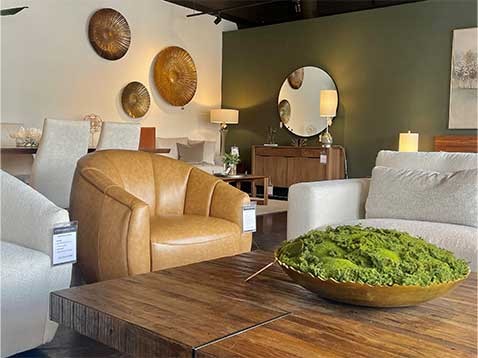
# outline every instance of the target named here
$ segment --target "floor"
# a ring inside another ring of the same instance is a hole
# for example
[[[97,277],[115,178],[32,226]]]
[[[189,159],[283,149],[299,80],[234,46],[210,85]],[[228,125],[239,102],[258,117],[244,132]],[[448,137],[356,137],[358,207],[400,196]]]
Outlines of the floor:
[[[260,216],[268,214],[284,212],[287,212],[288,208],[288,201],[286,200],[281,200],[269,199],[267,205],[257,205],[256,208],[256,216]]]
[[[59,327],[56,336],[51,342],[36,349],[13,356],[16,358],[24,357],[53,358],[94,358],[92,357],[121,358],[126,357],[115,350],[96,342],[69,329],[63,327]],[[257,217],[257,231],[253,237],[253,249],[259,249],[268,251],[272,251],[279,246],[282,241],[286,239],[286,226],[287,212],[269,214]]]

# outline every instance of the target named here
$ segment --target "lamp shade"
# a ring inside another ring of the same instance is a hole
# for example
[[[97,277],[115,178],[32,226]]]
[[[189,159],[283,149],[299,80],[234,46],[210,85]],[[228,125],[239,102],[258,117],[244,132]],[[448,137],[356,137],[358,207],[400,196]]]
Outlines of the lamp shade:
[[[409,130],[408,133],[400,133],[399,138],[399,151],[402,152],[418,152],[419,134],[417,133],[411,133]]]
[[[323,117],[335,117],[336,115],[337,106],[338,102],[338,98],[337,91],[335,90],[321,90],[320,93],[320,116]]]
[[[234,109],[214,109],[210,111],[210,123],[229,124],[237,124],[239,121],[239,111]]]

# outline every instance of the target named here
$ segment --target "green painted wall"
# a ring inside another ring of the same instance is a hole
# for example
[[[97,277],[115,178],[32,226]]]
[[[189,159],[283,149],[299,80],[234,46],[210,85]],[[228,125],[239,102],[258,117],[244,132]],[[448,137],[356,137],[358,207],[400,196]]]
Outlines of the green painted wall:
[[[279,89],[285,77],[297,67],[315,65],[327,71],[336,82],[339,93],[339,110],[331,131],[336,142],[346,146],[349,162],[349,171],[352,177],[369,176],[377,153],[380,149],[396,149],[398,145],[398,133],[410,130],[420,132],[420,151],[432,150],[433,136],[443,134],[476,134],[474,130],[448,130],[449,85],[452,37],[452,29],[474,27],[477,23],[477,0],[428,0],[422,2],[314,19],[224,33],[223,40],[223,107],[240,109],[240,123],[230,127],[227,145],[239,145],[244,162],[249,162],[251,145],[264,143],[267,125],[280,128],[276,102]],[[289,134],[285,128],[278,131],[277,140],[279,144],[290,144]]]

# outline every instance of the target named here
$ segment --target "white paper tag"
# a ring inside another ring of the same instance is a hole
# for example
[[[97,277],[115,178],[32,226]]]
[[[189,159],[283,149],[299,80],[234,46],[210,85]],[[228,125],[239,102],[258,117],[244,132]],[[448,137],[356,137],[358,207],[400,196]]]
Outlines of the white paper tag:
[[[242,219],[243,225],[243,232],[255,232],[256,230],[256,203],[254,202],[249,203],[251,204],[247,204],[243,206],[243,221]]]
[[[75,263],[77,259],[77,235],[78,221],[56,224],[53,229],[52,246],[52,264],[53,266],[70,263]]]
[[[268,185],[267,192],[268,196],[273,196],[273,187],[272,185]]]
[[[326,164],[327,162],[327,155],[325,154],[321,154],[320,157],[320,163],[322,164]]]

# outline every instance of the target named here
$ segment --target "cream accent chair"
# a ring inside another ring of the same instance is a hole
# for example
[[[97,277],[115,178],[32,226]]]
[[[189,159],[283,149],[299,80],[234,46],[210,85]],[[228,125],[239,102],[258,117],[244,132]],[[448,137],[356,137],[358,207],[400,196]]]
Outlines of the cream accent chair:
[[[474,227],[437,222],[383,218],[366,218],[365,211],[365,204],[368,196],[370,179],[366,178],[325,181],[294,184],[289,190],[289,206],[287,222],[287,239],[291,240],[313,229],[330,225],[349,224],[360,224],[367,226],[395,229],[408,232],[421,237],[428,241],[453,252],[459,257],[463,258],[470,262],[472,271],[477,271],[478,231]],[[474,153],[418,152],[412,153],[388,151],[380,151],[376,159],[376,166],[403,169],[419,169],[444,173],[478,168],[478,155]],[[477,200],[476,197],[469,200]]]
[[[74,173],[78,159],[87,154],[89,138],[89,130],[90,126],[88,121],[78,121],[49,119],[45,119],[43,127],[43,133],[32,168],[31,185],[37,190],[58,206],[62,208],[68,208],[71,186]]]
[[[137,123],[129,123],[107,122],[103,122],[100,136],[96,150],[120,149],[127,150],[138,150],[140,139],[140,132],[141,126]]]
[[[69,216],[67,211],[58,207],[42,195],[24,183],[3,171],[0,171],[1,195],[1,218],[0,241],[1,262],[0,266],[1,288],[1,357],[6,357],[16,353],[31,349],[48,342],[54,337],[57,328],[57,324],[49,320],[49,292],[70,287],[72,264],[52,267],[50,258],[52,229],[55,224],[69,221]]]

